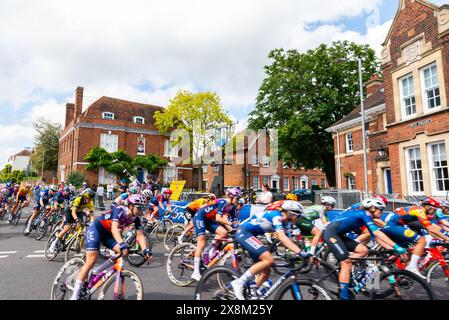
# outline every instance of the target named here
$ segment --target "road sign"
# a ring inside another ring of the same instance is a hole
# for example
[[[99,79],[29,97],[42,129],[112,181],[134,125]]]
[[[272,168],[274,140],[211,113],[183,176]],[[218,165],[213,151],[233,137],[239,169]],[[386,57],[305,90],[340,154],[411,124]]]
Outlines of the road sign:
[[[178,201],[182,191],[183,191],[186,181],[173,181],[170,186],[171,191],[172,189],[172,194],[169,200]]]

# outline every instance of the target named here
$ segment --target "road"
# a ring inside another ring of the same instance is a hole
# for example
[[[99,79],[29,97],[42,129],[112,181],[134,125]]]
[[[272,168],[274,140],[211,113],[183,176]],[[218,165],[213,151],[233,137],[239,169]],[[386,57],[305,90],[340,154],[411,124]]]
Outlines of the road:
[[[17,226],[13,226],[2,221],[0,223],[0,300],[49,300],[51,285],[58,271],[63,264],[63,255],[58,256],[54,261],[46,261],[43,256],[46,238],[39,241],[35,240],[33,236],[25,237],[22,233],[24,221],[30,214],[30,209],[26,208],[21,220]],[[154,254],[151,266],[146,264],[139,268],[134,268],[127,264],[128,268],[136,272],[141,279],[144,287],[145,299],[154,300],[193,300],[194,287],[181,288],[172,285],[166,274],[165,265],[167,257],[164,247],[156,243],[153,250]]]

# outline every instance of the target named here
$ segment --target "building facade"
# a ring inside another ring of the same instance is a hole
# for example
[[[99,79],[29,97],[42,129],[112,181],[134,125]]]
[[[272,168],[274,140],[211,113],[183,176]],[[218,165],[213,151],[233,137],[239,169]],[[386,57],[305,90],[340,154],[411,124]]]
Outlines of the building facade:
[[[8,164],[10,164],[12,168],[11,169],[12,171],[19,170],[17,171],[27,170],[28,166],[29,166],[31,157],[33,153],[30,151],[25,149],[20,152],[16,154],[11,156],[8,160]]]
[[[447,197],[449,190],[449,180],[447,158],[447,151],[449,147],[449,108],[447,98],[449,94],[449,5],[437,6],[425,0],[400,0],[396,16],[383,45],[382,56],[382,72],[383,88],[378,83],[378,90],[383,91],[377,102],[368,96],[366,110],[368,177],[370,193],[389,193],[405,195],[431,195],[437,197]],[[335,124],[328,131],[334,133],[334,139],[338,179],[342,188],[364,189],[363,160],[363,149],[359,148],[362,141],[360,111],[358,106],[353,113]]]
[[[117,182],[117,177],[100,168],[98,173],[85,170],[88,163],[84,160],[89,151],[95,146],[99,146],[110,152],[114,152],[120,149],[124,150],[133,158],[139,155],[145,155],[154,154],[169,161],[168,167],[160,169],[159,176],[160,180],[168,183],[174,180],[187,180],[186,187],[190,187],[192,178],[192,168],[178,167],[170,160],[176,156],[175,151],[171,146],[169,135],[160,133],[154,125],[154,112],[164,110],[160,107],[107,97],[102,97],[94,102],[83,112],[83,87],[78,87],[75,92],[75,104],[70,103],[66,104],[66,113],[65,126],[60,136],[59,149],[58,180],[63,182],[72,171],[80,171],[85,173],[90,184],[107,184],[111,182]],[[144,181],[148,172],[143,168],[136,168],[139,181]]]

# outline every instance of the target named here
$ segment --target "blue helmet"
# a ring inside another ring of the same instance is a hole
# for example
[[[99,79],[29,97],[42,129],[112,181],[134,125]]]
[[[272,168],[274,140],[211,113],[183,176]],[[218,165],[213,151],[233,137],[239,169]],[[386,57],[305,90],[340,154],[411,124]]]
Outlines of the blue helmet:
[[[11,187],[12,183],[8,181],[6,184],[6,187]]]

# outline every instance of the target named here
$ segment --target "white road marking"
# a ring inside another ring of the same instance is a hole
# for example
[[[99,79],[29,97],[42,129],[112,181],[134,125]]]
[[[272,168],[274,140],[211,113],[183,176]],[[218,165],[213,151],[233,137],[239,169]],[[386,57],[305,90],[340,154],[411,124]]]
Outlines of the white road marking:
[[[7,258],[9,256],[7,255],[0,255],[0,258]]]
[[[14,254],[18,252],[19,251],[0,251],[0,255],[5,255]]]
[[[45,250],[36,250],[38,251],[34,251],[34,253],[45,253]]]
[[[45,257],[45,255],[27,255],[26,258],[40,258]]]

